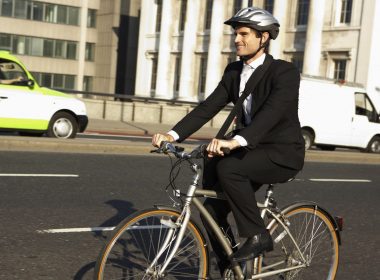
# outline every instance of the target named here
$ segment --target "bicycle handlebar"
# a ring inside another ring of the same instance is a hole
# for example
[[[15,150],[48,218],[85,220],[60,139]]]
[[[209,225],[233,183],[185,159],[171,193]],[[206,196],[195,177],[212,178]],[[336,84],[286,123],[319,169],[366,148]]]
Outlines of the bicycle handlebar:
[[[203,144],[197,147],[189,153],[185,152],[183,147],[176,146],[169,142],[164,141],[158,149],[150,151],[153,153],[170,153],[174,154],[177,158],[184,159],[196,159],[205,158],[207,155],[206,147],[207,149],[207,144]],[[222,152],[226,155],[227,155],[231,152],[229,148],[221,148]]]

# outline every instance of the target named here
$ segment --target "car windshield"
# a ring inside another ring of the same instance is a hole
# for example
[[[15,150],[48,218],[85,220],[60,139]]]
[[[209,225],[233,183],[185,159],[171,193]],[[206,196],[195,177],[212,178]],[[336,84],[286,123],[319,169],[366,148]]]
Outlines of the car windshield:
[[[28,77],[24,70],[16,63],[12,61],[1,59],[0,60],[0,80],[8,80],[20,78],[20,77],[25,80],[29,78]]]

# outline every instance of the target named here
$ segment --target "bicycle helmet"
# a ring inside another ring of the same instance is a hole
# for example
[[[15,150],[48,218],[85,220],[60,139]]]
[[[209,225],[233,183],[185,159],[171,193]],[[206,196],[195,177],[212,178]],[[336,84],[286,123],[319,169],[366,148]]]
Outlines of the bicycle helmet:
[[[279,30],[280,25],[276,18],[274,18],[272,14],[265,10],[259,8],[253,7],[249,7],[241,10],[236,13],[233,17],[223,23],[233,27],[234,28],[240,25],[249,27],[261,32],[268,32],[270,37],[273,41],[278,36]]]

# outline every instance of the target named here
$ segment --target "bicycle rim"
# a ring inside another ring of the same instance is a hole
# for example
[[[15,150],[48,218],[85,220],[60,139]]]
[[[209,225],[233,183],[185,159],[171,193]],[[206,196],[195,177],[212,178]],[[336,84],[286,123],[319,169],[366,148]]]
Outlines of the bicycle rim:
[[[95,271],[95,279],[108,279],[106,280],[118,279],[206,279],[208,265],[208,261],[205,243],[202,235],[192,222],[190,221],[185,232],[184,236],[176,253],[165,271],[164,276],[157,276],[158,272],[167,258],[172,247],[175,241],[169,243],[165,251],[158,260],[151,271],[147,273],[147,269],[154,259],[159,251],[169,229],[167,223],[163,224],[162,220],[175,222],[180,213],[169,210],[164,210],[154,209],[139,212],[126,219],[122,224],[115,229],[115,233],[103,249],[99,256]]]
[[[308,263],[309,266],[275,275],[264,279],[282,279],[291,280],[296,279],[319,280],[326,279],[331,280],[335,278],[338,267],[339,255],[339,247],[337,235],[330,220],[324,213],[310,205],[306,205],[291,209],[284,214],[290,223],[289,229]],[[263,259],[263,267],[261,272],[265,272],[273,270],[287,268],[302,264],[303,262],[302,258],[290,237],[280,224],[276,223],[270,229],[274,243],[274,250],[266,254]]]

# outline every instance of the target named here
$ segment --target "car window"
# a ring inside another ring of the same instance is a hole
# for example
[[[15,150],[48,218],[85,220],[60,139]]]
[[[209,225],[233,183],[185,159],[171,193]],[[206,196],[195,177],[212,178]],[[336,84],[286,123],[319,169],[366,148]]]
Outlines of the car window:
[[[25,72],[21,67],[21,66],[16,63],[12,61],[1,59],[0,60],[0,83],[3,84],[11,84],[14,82],[22,80],[27,80],[28,78],[27,74]]]

